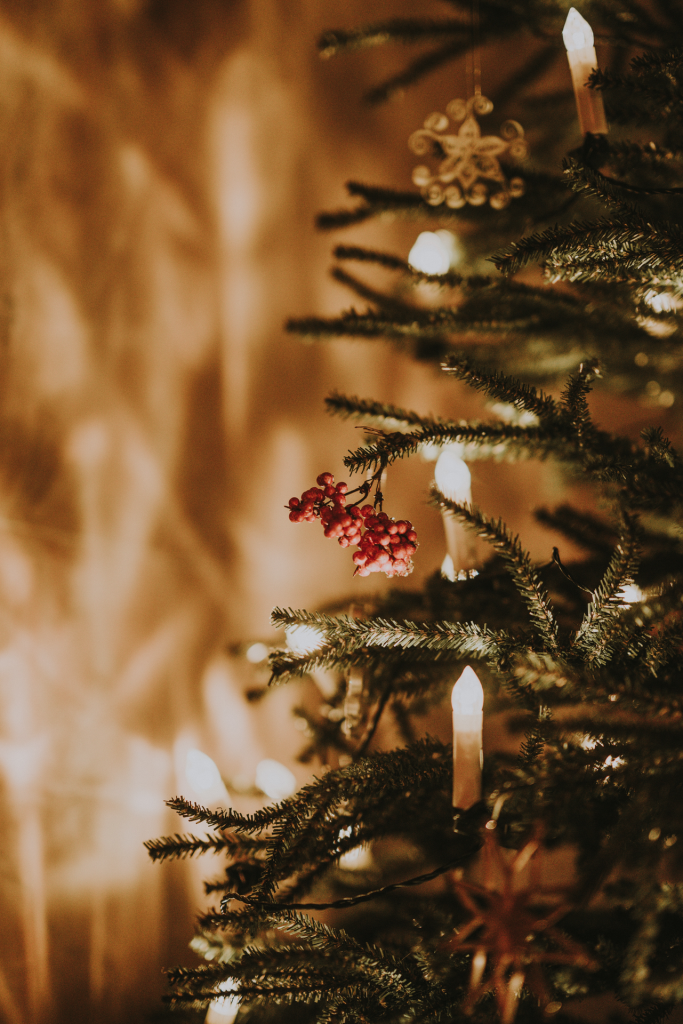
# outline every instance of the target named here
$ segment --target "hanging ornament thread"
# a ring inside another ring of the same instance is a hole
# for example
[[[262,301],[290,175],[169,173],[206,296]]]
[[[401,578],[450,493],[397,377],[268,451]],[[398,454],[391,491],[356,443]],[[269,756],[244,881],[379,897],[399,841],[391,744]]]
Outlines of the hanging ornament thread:
[[[430,155],[440,160],[435,171],[425,164],[415,167],[412,174],[413,183],[419,187],[424,198],[430,205],[437,206],[443,204],[455,210],[468,204],[478,206],[488,202],[492,208],[500,210],[506,207],[512,198],[520,197],[525,191],[524,180],[517,175],[508,179],[500,164],[500,158],[506,157],[514,161],[522,160],[527,154],[528,147],[522,126],[515,120],[506,120],[501,127],[501,136],[482,136],[476,116],[483,116],[493,111],[493,103],[486,97],[479,93],[468,100],[454,99],[447,105],[446,114],[437,112],[429,115],[422,127],[409,137],[409,148],[418,156]]]

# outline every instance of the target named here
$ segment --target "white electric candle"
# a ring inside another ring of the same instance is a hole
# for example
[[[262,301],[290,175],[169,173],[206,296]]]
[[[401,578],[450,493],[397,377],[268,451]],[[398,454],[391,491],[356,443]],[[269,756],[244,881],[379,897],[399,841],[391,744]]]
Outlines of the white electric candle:
[[[209,1006],[205,1020],[205,1024],[232,1024],[236,1017],[240,1007],[240,998],[235,995],[225,995],[213,1000]],[[221,991],[228,992],[234,992],[236,986],[234,981],[230,979],[221,983],[219,987]]]
[[[472,667],[466,666],[453,688],[452,695],[453,725],[453,806],[465,810],[477,802],[481,797],[481,773],[483,762],[482,739],[484,694],[482,686]]]
[[[606,134],[608,130],[601,93],[585,87],[592,70],[598,67],[596,51],[594,45],[594,35],[591,27],[573,6],[569,11],[563,30],[563,38],[567,53],[582,134]]]
[[[435,483],[441,493],[447,498],[460,504],[472,504],[471,476],[468,466],[460,456],[461,447],[454,445],[443,448],[435,465]],[[450,557],[452,578],[457,578],[457,571],[471,569],[476,563],[476,554],[474,540],[470,532],[448,512],[443,511],[443,520],[447,552]],[[443,573],[450,578],[451,573]]]

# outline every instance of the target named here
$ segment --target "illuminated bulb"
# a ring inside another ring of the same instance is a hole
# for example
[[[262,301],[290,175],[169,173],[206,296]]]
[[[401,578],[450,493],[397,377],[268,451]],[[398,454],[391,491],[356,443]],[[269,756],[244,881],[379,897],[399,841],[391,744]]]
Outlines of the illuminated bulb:
[[[267,796],[276,801],[284,799],[292,794],[297,788],[296,779],[292,772],[278,761],[270,759],[263,759],[256,767],[256,784]]]
[[[449,271],[454,253],[454,246],[448,244],[447,239],[443,238],[442,234],[450,235],[450,232],[421,232],[410,251],[408,258],[408,262],[414,269],[430,275],[443,275]]]
[[[453,688],[451,700],[454,713],[462,715],[475,715],[483,710],[484,694],[483,688],[475,672],[470,666],[466,666]]]
[[[198,749],[192,748],[187,751],[185,763],[185,776],[188,783],[197,794],[201,795],[205,801],[210,802],[229,797],[217,766],[210,757]]]
[[[447,553],[442,563],[440,573],[441,571],[441,576],[452,582],[456,582],[457,575],[451,555]]]
[[[645,595],[641,589],[635,584],[626,584],[619,590],[618,595],[622,600],[622,607],[626,607],[632,604],[641,602],[645,597]]]
[[[258,664],[267,658],[269,651],[268,647],[262,643],[254,643],[245,651],[245,656],[248,661],[253,664]]]
[[[303,624],[295,624],[285,628],[286,644],[293,653],[302,655],[309,654],[324,645],[326,638],[324,633],[315,627]]]
[[[441,452],[435,466],[435,483],[443,495],[453,501],[460,503],[471,503],[471,474],[467,465],[458,454],[460,448],[446,447]]]
[[[240,998],[235,995],[226,995],[213,1000],[210,1005],[205,1020],[205,1024],[232,1024],[236,1017],[240,1007]],[[236,988],[236,984],[231,978],[219,984],[219,990],[226,992],[234,992]]]
[[[575,8],[571,7],[569,11],[562,33],[564,44],[567,51],[571,52],[594,45],[594,34],[590,25]]]
[[[342,855],[339,860],[339,866],[342,870],[351,871],[361,871],[369,869],[373,864],[373,859],[372,854],[369,848],[364,846],[358,846]]]
[[[644,295],[644,300],[649,307],[656,312],[661,313],[673,312],[681,307],[681,301],[679,297],[670,293],[651,290]]]

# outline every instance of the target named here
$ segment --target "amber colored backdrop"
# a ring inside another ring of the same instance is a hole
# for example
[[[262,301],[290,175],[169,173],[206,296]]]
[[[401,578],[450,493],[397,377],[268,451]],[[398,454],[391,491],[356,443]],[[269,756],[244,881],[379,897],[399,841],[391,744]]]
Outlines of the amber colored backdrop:
[[[445,70],[399,101],[375,110],[360,105],[361,92],[406,57],[401,48],[321,62],[313,45],[321,29],[397,14],[443,14],[438,0],[95,0],[0,0],[0,1018],[10,1024],[141,1021],[163,992],[162,966],[193,958],[187,949],[204,865],[152,866],[142,840],[184,827],[164,808],[163,799],[185,789],[184,757],[193,745],[214,757],[227,779],[250,780],[259,759],[272,755],[292,766],[299,739],[284,715],[293,695],[285,689],[255,707],[244,699],[256,670],[226,653],[228,643],[273,637],[268,618],[272,605],[309,606],[352,589],[348,558],[311,529],[290,526],[282,505],[324,469],[340,472],[342,455],[358,438],[351,426],[326,420],[321,400],[332,387],[445,414],[468,415],[477,405],[459,389],[374,342],[306,346],[281,330],[286,315],[335,312],[350,300],[326,275],[332,239],[313,233],[314,211],[343,205],[346,178],[408,187],[412,161],[405,139],[428,113],[464,91],[464,71]],[[490,512],[506,512],[540,555],[548,542],[530,526],[535,469],[475,468],[475,495]],[[439,519],[424,506],[428,465],[403,465],[388,479],[387,496],[395,513],[413,518],[423,538],[416,578],[432,573],[444,553]],[[416,228],[382,223],[356,230],[353,238],[407,253]],[[547,468],[545,501],[559,486]]]

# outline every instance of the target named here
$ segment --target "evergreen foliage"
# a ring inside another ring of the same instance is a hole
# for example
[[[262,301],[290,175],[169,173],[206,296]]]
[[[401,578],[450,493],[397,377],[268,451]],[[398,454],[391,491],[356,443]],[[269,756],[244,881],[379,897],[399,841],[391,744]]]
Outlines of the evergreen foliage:
[[[683,394],[683,103],[683,8],[674,0],[596,0],[582,9],[613,47],[614,68],[593,74],[593,85],[603,91],[610,120],[637,138],[587,139],[558,166],[525,168],[526,194],[506,209],[431,207],[417,192],[350,183],[355,208],[321,216],[319,226],[331,231],[384,214],[462,228],[475,260],[487,249],[497,273],[426,275],[395,254],[338,244],[334,274],[368,305],[335,317],[292,320],[289,329],[307,337],[385,339],[508,408],[509,415],[474,423],[436,418],[365,398],[332,394],[328,411],[367,426],[366,442],[344,459],[351,473],[376,472],[431,445],[458,443],[467,458],[552,458],[596,487],[601,516],[565,506],[537,511],[539,520],[586,552],[584,560],[565,566],[557,547],[548,563],[538,566],[504,523],[433,490],[432,503],[491,544],[492,553],[477,575],[453,583],[435,573],[423,589],[354,596],[355,612],[275,609],[275,626],[313,625],[325,638],[309,655],[276,649],[270,659],[273,684],[323,670],[336,674],[336,691],[317,713],[301,710],[309,742],[301,757],[330,765],[293,796],[250,815],[206,809],[179,797],[168,803],[180,816],[210,828],[209,835],[180,834],[146,844],[155,861],[220,850],[227,858],[224,874],[205,886],[221,903],[202,917],[195,947],[207,962],[170,971],[174,1007],[203,1008],[232,982],[242,1000],[239,1021],[393,1024],[464,1021],[475,958],[471,946],[453,944],[471,919],[467,899],[483,914],[485,900],[461,878],[479,861],[487,827],[504,852],[572,850],[574,865],[556,900],[531,885],[528,899],[560,923],[525,938],[527,972],[515,1003],[518,1022],[571,1021],[573,999],[612,994],[605,1011],[640,1024],[658,1024],[683,1000],[683,841],[683,543],[682,538],[683,462],[656,423],[637,440],[605,430],[591,415],[591,388],[600,387],[650,401],[678,432]],[[518,741],[516,752],[494,751],[484,761],[483,801],[451,820],[451,746],[425,734],[430,712],[441,707],[456,676],[471,661],[486,687],[486,715],[503,712]],[[396,19],[322,37],[323,56],[388,43],[427,47],[402,72],[372,89],[369,100],[382,99],[471,47],[470,0],[446,0],[443,20]],[[532,34],[539,45],[506,88],[523,105],[525,91],[563,52],[560,33],[568,6],[558,0],[479,0],[482,43]],[[362,674],[365,715],[358,732],[344,727],[349,674]],[[404,743],[388,752],[372,746],[381,718],[392,715]],[[349,873],[339,858],[367,844],[376,852],[373,867]],[[494,1021],[499,1010],[490,992],[473,1007],[474,1021]],[[389,274],[385,291],[350,272],[350,264]]]

